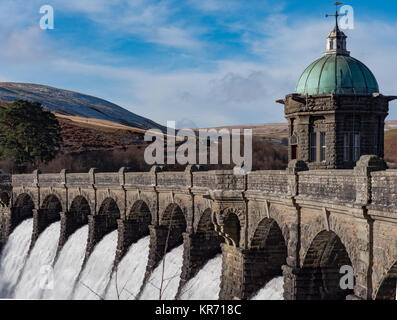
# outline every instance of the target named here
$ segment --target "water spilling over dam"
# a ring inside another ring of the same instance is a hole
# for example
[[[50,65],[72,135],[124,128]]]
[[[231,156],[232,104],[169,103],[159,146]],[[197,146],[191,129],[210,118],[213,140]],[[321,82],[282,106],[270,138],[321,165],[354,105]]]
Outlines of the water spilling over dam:
[[[168,172],[156,165],[149,172],[132,172],[125,167],[114,173],[101,173],[93,169],[86,173],[73,173],[41,174],[38,170],[30,174],[14,175],[0,174],[0,210],[1,226],[0,288],[1,296],[7,298],[68,299],[160,299],[170,299],[306,299],[395,299],[397,266],[394,249],[396,233],[394,219],[397,202],[394,189],[397,184],[397,170],[385,170],[385,161],[375,156],[362,156],[353,170],[309,170],[303,161],[291,161],[286,171],[254,171],[246,175],[235,175],[233,171],[202,171],[198,166],[187,166],[184,171]],[[340,281],[342,266],[352,269],[353,285],[342,288]]]
[[[70,237],[56,259],[57,239],[59,235],[60,223],[56,221],[43,231],[28,255],[33,223],[32,218],[21,223],[10,236],[1,256],[1,278],[2,298],[43,299],[94,299],[133,300],[137,298],[142,288],[140,299],[147,299],[156,300],[160,298],[160,286],[162,300],[174,300],[178,292],[182,267],[183,246],[179,246],[169,252],[153,271],[144,285],[143,284],[146,266],[149,253],[150,236],[144,237],[133,244],[118,265],[117,270],[112,271],[117,242],[117,231],[113,231],[104,237],[97,245],[84,265],[85,249],[88,233],[88,225],[84,226],[76,230]],[[184,300],[217,300],[219,295],[222,259],[221,255],[217,255],[206,263],[191,280],[182,287],[179,299]],[[260,299],[282,297],[282,288],[276,286],[279,291],[275,295],[274,291],[260,295]]]

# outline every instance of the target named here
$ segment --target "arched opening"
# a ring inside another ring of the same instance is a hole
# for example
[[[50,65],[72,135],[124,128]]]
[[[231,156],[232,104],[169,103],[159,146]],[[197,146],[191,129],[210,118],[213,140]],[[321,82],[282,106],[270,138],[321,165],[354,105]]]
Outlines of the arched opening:
[[[11,228],[10,232],[11,231],[20,223],[24,220],[33,217],[33,215],[34,203],[32,199],[28,194],[24,193],[25,194],[20,194],[17,198],[14,205],[11,210],[11,222],[10,226]]]
[[[282,276],[282,266],[286,264],[287,255],[288,255],[286,242],[284,238],[281,230],[276,221],[265,217],[258,225],[251,240],[250,248],[250,252],[254,262],[257,274],[255,278],[252,282],[256,287],[251,291],[255,292],[265,286],[268,282],[276,277]]]
[[[88,217],[90,214],[90,207],[88,201],[82,196],[76,196],[78,197],[74,198],[70,207],[68,214],[68,219],[71,219],[71,225],[73,225],[73,229],[75,230],[81,226],[87,224],[88,222]]]
[[[171,204],[167,206],[167,207],[162,216],[161,221],[161,226],[168,228],[169,238],[167,234],[168,240],[167,251],[168,251],[181,244],[183,240],[183,235],[182,237],[183,232],[186,232],[187,225],[185,217],[181,208],[176,204]]]
[[[341,284],[341,280],[345,273],[341,273],[342,266],[352,266],[352,264],[345,247],[338,236],[333,231],[323,231],[318,234],[313,241],[305,257],[304,262],[297,279],[297,300],[345,300],[347,296],[353,294],[353,288],[342,288]]]
[[[0,206],[4,207],[8,207],[10,203],[10,197],[8,193],[6,192],[2,192],[0,195]]]
[[[225,240],[215,231],[215,227],[212,221],[211,214],[212,216],[212,210],[208,208],[205,210],[200,218],[198,225],[197,224],[196,238],[200,239],[200,245],[203,251],[205,250],[206,254],[206,258],[209,259],[221,252],[221,248],[220,244]]]
[[[223,229],[223,231],[226,235],[229,238],[235,243],[236,247],[239,247],[240,239],[241,227],[240,222],[237,215],[231,212],[228,214],[224,220]]]
[[[212,233],[210,232],[216,233],[212,221],[211,216],[212,212],[211,209],[206,209],[201,216],[199,222],[197,226],[197,232],[200,233]]]
[[[396,300],[396,296],[397,274],[397,261],[390,269],[385,277],[382,282],[380,286],[376,295],[376,300]]]
[[[133,224],[134,228],[134,232],[138,234],[138,238],[145,236],[149,234],[149,226],[152,221],[152,216],[149,207],[144,201],[140,200],[135,202],[127,216],[127,220]]]
[[[117,229],[117,220],[120,219],[120,211],[114,199],[110,198],[106,198],[102,203],[99,210],[98,215],[103,218],[103,222],[101,225],[102,230],[103,228],[102,236],[108,233]]]
[[[48,195],[45,199],[42,204],[40,212],[40,216],[44,218],[41,221],[45,222],[46,227],[47,226],[56,221],[60,220],[60,213],[62,210],[62,206],[57,196],[53,195]]]

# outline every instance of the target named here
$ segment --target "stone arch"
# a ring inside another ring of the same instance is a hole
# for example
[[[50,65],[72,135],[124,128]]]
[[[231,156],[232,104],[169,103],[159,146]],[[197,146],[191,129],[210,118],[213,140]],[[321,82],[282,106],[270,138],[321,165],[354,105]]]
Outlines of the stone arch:
[[[127,214],[127,218],[128,220],[139,221],[144,221],[148,224],[151,224],[152,216],[149,207],[145,201],[141,200],[136,200]]]
[[[250,255],[252,260],[255,265],[256,274],[252,282],[256,287],[252,289],[253,293],[265,286],[267,282],[278,276],[282,276],[282,266],[286,264],[288,253],[287,245],[281,229],[277,222],[273,219],[269,218],[265,218],[260,221],[255,230],[253,236],[249,245],[250,249]]]
[[[195,235],[200,238],[202,245],[204,251],[204,248],[207,252],[207,259],[212,257],[221,252],[221,248],[220,243],[224,242],[224,238],[223,238],[216,232],[214,223],[212,221],[212,217],[213,213],[211,208],[207,208],[207,209],[203,211],[198,222],[196,230]]]
[[[89,217],[91,212],[91,208],[86,198],[80,195],[78,195],[73,198],[70,207],[68,211],[61,215],[61,229],[60,236],[58,244],[58,252],[59,252],[71,234],[72,234],[79,228],[88,223]]]
[[[169,235],[167,251],[171,250],[173,248],[181,244],[183,239],[183,233],[186,232],[187,227],[187,223],[183,212],[180,206],[175,203],[170,203],[166,208],[161,217],[160,226],[166,227],[168,229]]]
[[[100,215],[100,212],[103,204],[107,203],[111,203],[109,201],[109,199],[113,200],[111,202],[117,207],[120,215],[124,215],[126,209],[126,205],[124,197],[117,193],[112,191],[113,190],[99,190],[97,194],[97,203],[99,207],[97,205],[97,214]]]
[[[89,224],[89,233],[87,245],[86,250],[86,259],[91,253],[98,242],[102,240],[103,237],[113,231],[118,229],[118,221],[121,215],[120,210],[115,200],[111,197],[107,197],[102,201],[98,211],[98,214],[94,215],[95,214],[90,215],[88,220]]]
[[[222,233],[226,240],[236,247],[239,247],[241,235],[241,226],[240,221],[238,217],[234,212],[230,211],[229,211],[225,217],[223,218],[223,222]]]
[[[71,203],[69,210],[67,213],[68,220],[73,224],[75,230],[81,226],[87,224],[88,222],[88,217],[91,213],[91,209],[88,200],[83,196],[80,195],[75,197]]]
[[[84,198],[87,202],[89,205],[91,214],[94,214],[95,210],[95,202],[93,199],[96,197],[90,191],[83,189],[78,188],[80,189],[74,189],[68,190],[67,197],[73,201],[69,201],[68,202],[68,210],[70,211],[73,202],[76,198]]]
[[[148,205],[145,201],[141,200],[137,200],[132,206],[129,212],[127,213],[126,220],[131,222],[134,226],[134,232],[139,234],[139,238],[145,236],[149,234],[149,227],[152,222],[152,215]]]
[[[12,207],[18,206],[17,205],[17,201],[20,201],[22,195],[23,196],[27,196],[30,198],[34,205],[34,209],[38,209],[39,207],[36,195],[29,190],[23,189],[22,189],[15,192],[13,192],[11,198]],[[17,192],[20,191],[22,192]]]
[[[55,222],[60,220],[60,214],[62,211],[62,206],[61,202],[57,196],[53,194],[49,194],[44,200],[42,204],[38,213],[37,220],[35,224],[37,229],[36,231],[39,235],[46,227]]]
[[[65,212],[67,209],[64,197],[56,190],[46,188],[46,189],[41,190],[40,194],[40,198],[41,202],[40,209],[42,209],[48,206],[51,202],[52,204],[59,203],[60,207],[59,213],[60,212]]]
[[[195,276],[202,266],[209,260],[213,258],[222,251],[221,246],[223,239],[216,230],[213,221],[213,213],[211,208],[207,208],[206,210],[197,212],[198,219],[195,223],[194,229],[192,233],[184,233],[184,243],[183,266],[181,275],[180,290],[185,283]]]
[[[251,240],[250,248],[257,250],[266,250],[268,254],[273,255],[272,260],[279,266],[281,272],[281,266],[284,264],[287,257],[287,246],[286,241],[280,228],[278,224],[274,219],[268,218],[264,218],[258,225]]]
[[[204,210],[201,215],[196,228],[196,232],[208,232],[213,231],[215,232],[214,224],[212,222],[212,212],[211,208],[207,208],[209,209]]]
[[[156,194],[152,193],[140,192],[139,195],[135,193],[131,194],[127,193],[127,199],[126,216],[131,215],[131,212],[135,212],[136,208],[137,203],[141,202],[145,203],[145,204],[149,210],[150,214],[151,212],[152,218],[151,216],[152,223],[155,223],[157,210],[157,203]]]
[[[20,223],[24,220],[29,218],[33,218],[33,210],[35,207],[34,202],[32,198],[29,194],[25,193],[21,193],[16,199],[14,205],[11,210],[11,229],[13,229]]]
[[[388,271],[381,282],[375,293],[375,300],[396,300],[396,295],[397,273],[397,261],[395,261],[391,268],[390,267]]]
[[[117,220],[120,219],[120,210],[116,202],[113,198],[105,198],[101,204],[101,205],[98,212],[98,216],[103,218],[103,224],[101,224],[101,226],[104,230],[102,236],[108,233],[117,229]]]
[[[297,277],[297,300],[344,300],[349,295],[353,294],[354,290],[350,289],[343,290],[340,286],[340,280],[343,275],[340,272],[342,266],[348,266],[352,267],[352,263],[345,246],[337,234],[332,231],[322,231],[315,236],[308,249],[301,268]]]
[[[8,192],[3,191],[3,192],[0,193],[0,206],[4,207],[8,207],[10,204],[10,200],[11,200],[10,196]]]
[[[61,202],[57,196],[53,194],[49,194],[44,200],[41,206],[40,211],[40,215],[45,215],[48,223],[49,224],[60,219],[60,214],[62,211],[62,206]]]

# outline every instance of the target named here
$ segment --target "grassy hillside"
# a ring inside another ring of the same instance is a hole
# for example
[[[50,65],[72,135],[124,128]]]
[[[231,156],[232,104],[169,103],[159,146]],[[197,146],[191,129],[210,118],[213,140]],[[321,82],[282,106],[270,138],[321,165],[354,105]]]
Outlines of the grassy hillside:
[[[397,129],[391,129],[393,130],[386,131],[385,134],[385,160],[387,161],[390,168],[397,168]]]

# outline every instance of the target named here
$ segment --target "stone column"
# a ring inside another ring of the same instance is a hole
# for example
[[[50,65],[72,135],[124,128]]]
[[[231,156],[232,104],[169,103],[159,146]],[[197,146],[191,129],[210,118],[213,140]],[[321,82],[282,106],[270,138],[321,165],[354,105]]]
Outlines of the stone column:
[[[87,260],[89,256],[92,252],[95,246],[103,237],[108,231],[107,228],[107,223],[106,216],[96,215],[89,215],[88,218],[89,232],[87,245],[86,250],[85,261]]]
[[[181,276],[181,280],[179,286],[178,294],[180,294],[183,287],[185,283],[195,276],[199,270],[209,259],[213,258],[216,254],[221,252],[221,238],[214,232],[198,232],[194,234],[188,233],[183,233],[184,244],[183,263]]]
[[[1,241],[4,245],[7,241],[9,236],[13,231],[19,222],[14,218],[18,215],[14,212],[18,209],[13,207],[13,208],[8,209],[8,211],[5,215],[4,213],[2,219],[1,234]]]
[[[150,244],[148,262],[145,275],[145,280],[147,280],[152,272],[163,258],[166,245],[166,241],[168,234],[168,227],[151,225],[149,226],[150,234]]]
[[[64,212],[60,212],[60,216],[61,226],[60,236],[58,244],[57,255],[59,253],[63,246],[66,242],[71,234],[75,232],[81,225],[76,223],[76,220],[68,213]]]
[[[387,166],[384,160],[374,155],[363,155],[356,164],[354,171],[356,182],[356,205],[363,208],[363,215],[366,220],[363,221],[361,228],[365,230],[365,232],[357,232],[357,237],[361,237],[360,241],[361,243],[359,253],[359,262],[360,268],[356,272],[355,279],[356,281],[354,289],[355,298],[367,300],[372,298],[372,273],[373,239],[373,220],[367,216],[367,206],[372,202],[372,189],[371,172],[382,171],[387,169]],[[350,300],[353,297],[349,297]]]
[[[30,247],[29,251],[30,250],[34,247],[34,245],[41,233],[48,225],[48,221],[46,213],[44,210],[40,209],[33,209],[33,229]]]
[[[299,270],[299,269],[291,267],[287,265],[282,266],[283,273],[284,283],[283,287],[284,291],[283,295],[285,300],[296,300],[297,298],[297,292],[296,288],[297,282],[297,274]]]
[[[281,271],[277,265],[273,263],[271,254],[267,254],[261,250],[247,250],[224,244],[222,246],[222,268],[221,285],[219,298],[222,300],[243,299],[248,299],[252,297],[252,295],[265,286],[267,282],[277,276],[281,276]]]
[[[244,254],[242,249],[224,244],[222,246],[222,271],[219,298],[221,300],[243,299],[247,298],[245,291],[244,266]]]
[[[136,242],[145,234],[140,230],[139,225],[136,221],[117,219],[118,229],[118,242],[116,255],[115,262],[115,266],[119,265],[118,264],[127,252],[129,248],[132,244]]]

